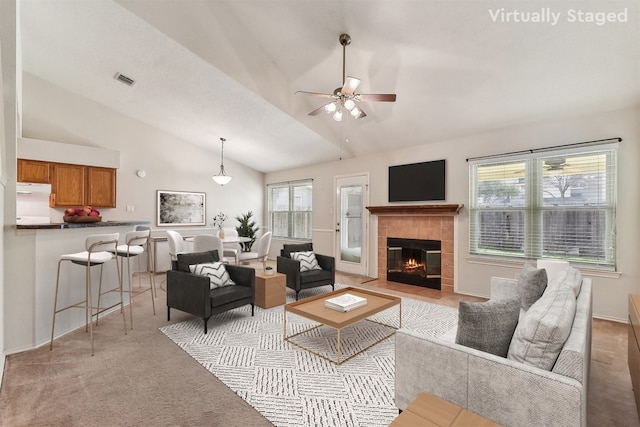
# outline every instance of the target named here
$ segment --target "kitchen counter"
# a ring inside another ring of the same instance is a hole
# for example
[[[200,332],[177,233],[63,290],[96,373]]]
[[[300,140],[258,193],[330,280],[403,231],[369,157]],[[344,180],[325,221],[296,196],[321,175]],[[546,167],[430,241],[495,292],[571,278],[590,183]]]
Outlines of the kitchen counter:
[[[7,354],[31,349],[48,344],[50,339],[58,263],[61,255],[84,251],[87,237],[94,234],[119,233],[119,243],[124,244],[126,232],[133,231],[136,225],[152,225],[151,221],[102,221],[94,223],[71,223],[8,225],[4,227],[5,257],[4,266],[5,282],[5,300],[17,302],[5,307],[5,330],[4,343]],[[63,263],[60,272],[60,292],[58,302],[63,306],[86,299],[86,269],[70,263]],[[55,338],[80,328],[85,329],[85,309],[61,311],[56,318]],[[118,273],[115,262],[108,262],[104,267],[102,283],[103,289],[115,288],[118,281]],[[100,268],[94,268],[91,273],[96,297],[100,279]],[[117,293],[104,295],[104,306],[112,306],[117,298]],[[139,271],[146,271],[146,256],[138,257],[140,262]],[[138,270],[138,262],[132,264],[132,269]],[[125,304],[129,303],[128,295],[125,295]]]
[[[83,223],[55,223],[39,224],[17,225],[14,227],[19,230],[55,229],[64,229],[87,228],[110,227],[114,226],[118,227],[125,226],[145,225],[149,226],[152,224],[148,221],[99,221],[101,222]]]

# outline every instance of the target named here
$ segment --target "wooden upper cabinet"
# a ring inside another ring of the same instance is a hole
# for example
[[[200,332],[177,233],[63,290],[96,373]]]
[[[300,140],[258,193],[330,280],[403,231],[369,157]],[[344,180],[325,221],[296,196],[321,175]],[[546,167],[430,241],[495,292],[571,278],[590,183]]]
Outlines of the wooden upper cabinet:
[[[38,183],[51,183],[51,164],[48,162],[23,159],[17,159],[17,182]]]
[[[112,168],[48,162],[23,159],[18,159],[18,182],[43,183],[50,183],[52,188],[50,206],[55,207],[80,207],[84,206],[116,208],[116,169]]]
[[[85,205],[86,180],[86,167],[81,165],[63,164],[55,163],[51,165],[53,169],[52,178],[52,199],[51,201],[53,206],[72,206],[79,207]]]
[[[85,204],[94,207],[116,207],[116,170],[111,168],[91,167],[87,167],[87,180]]]

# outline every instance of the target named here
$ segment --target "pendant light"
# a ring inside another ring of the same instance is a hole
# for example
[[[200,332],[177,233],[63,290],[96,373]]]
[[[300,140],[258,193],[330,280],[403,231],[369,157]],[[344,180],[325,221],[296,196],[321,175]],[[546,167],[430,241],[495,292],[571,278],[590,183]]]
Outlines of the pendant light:
[[[221,162],[220,169],[217,175],[212,176],[212,178],[215,182],[221,186],[223,186],[231,181],[232,177],[227,175],[226,176],[224,165],[224,143],[226,139],[221,137],[220,139],[222,144],[221,149]]]

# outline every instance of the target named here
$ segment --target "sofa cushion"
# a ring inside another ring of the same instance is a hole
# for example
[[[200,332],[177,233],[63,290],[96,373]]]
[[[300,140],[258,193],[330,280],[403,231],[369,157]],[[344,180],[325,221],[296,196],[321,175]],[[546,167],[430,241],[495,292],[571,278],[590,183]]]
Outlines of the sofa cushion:
[[[250,287],[242,286],[228,286],[226,287],[219,288],[210,291],[210,299],[211,307],[215,308],[238,301],[242,299],[251,299],[253,295],[253,291]]]
[[[536,267],[529,263],[525,263],[523,269],[518,278],[518,286],[520,290],[521,298],[521,306],[526,311],[542,296],[547,286],[547,274],[545,269],[536,269]]]
[[[298,252],[313,251],[313,246],[311,242],[308,243],[300,244],[287,244],[283,245],[283,248],[281,252],[281,255],[288,258],[291,258],[291,252]]]
[[[189,266],[197,264],[208,263],[219,261],[217,251],[206,251],[202,252],[196,252],[177,254],[177,270],[185,272],[191,272]]]
[[[192,265],[189,266],[191,273],[201,276],[207,276],[210,280],[210,289],[214,289],[234,285],[236,283],[232,281],[223,263],[221,262],[215,262],[213,263],[208,263]]]
[[[530,307],[517,326],[507,354],[507,358],[516,361],[547,370],[552,369],[571,330],[576,310],[576,299],[572,289],[566,289],[546,293]]]
[[[503,299],[484,302],[475,302],[459,301],[458,326],[455,342],[462,345],[503,357],[506,357],[512,337],[518,321],[521,303],[520,299]]]
[[[300,264],[300,272],[310,271],[315,270],[321,270],[321,268],[318,264],[314,252],[310,251],[306,251],[304,252],[291,252],[291,258],[299,262]]]
[[[581,290],[582,278],[581,274],[579,270],[573,267],[569,267],[563,271],[558,273],[548,284],[546,292],[550,292],[559,290],[568,289],[572,290],[575,296],[577,297]]]
[[[332,271],[319,269],[321,270],[312,270],[300,273],[300,283],[304,288],[306,284],[307,285],[319,282],[324,282],[324,284],[328,284],[332,283],[333,274]]]

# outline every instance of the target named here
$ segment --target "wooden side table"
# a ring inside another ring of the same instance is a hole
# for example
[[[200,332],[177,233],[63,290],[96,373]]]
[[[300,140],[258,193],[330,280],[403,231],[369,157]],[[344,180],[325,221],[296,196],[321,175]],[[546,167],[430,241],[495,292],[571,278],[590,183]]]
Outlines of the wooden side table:
[[[499,425],[478,415],[463,409],[456,405],[441,399],[423,391],[389,426],[398,427],[431,426],[438,427],[448,426],[457,427],[471,426],[478,427],[499,427]]]
[[[269,308],[286,304],[286,275],[276,272],[271,275],[264,274],[264,272],[256,270],[255,277],[256,278],[255,283],[256,287],[255,292],[255,304],[262,308]]]

